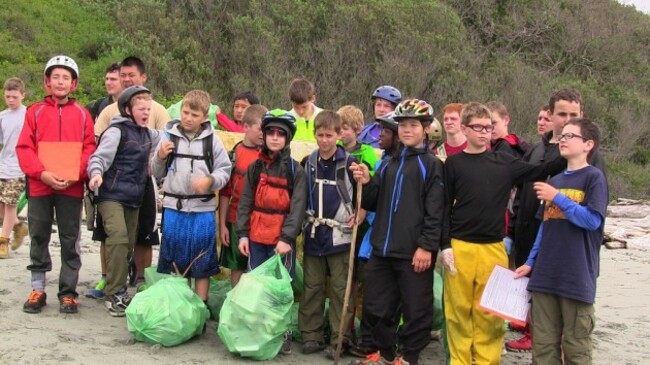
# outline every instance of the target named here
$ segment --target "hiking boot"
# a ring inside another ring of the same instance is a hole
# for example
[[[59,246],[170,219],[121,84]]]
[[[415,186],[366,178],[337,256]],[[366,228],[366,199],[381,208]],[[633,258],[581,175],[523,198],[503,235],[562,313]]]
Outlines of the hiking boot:
[[[291,350],[292,344],[291,335],[288,331],[284,335],[284,341],[280,350],[280,354],[287,355],[291,354],[292,352],[292,348]]]
[[[322,350],[325,349],[325,345],[323,343],[316,341],[305,341],[302,346],[302,353],[305,354],[311,354]]]
[[[517,340],[505,342],[505,346],[508,351],[515,352],[530,352],[532,349],[532,337],[530,332],[526,332],[523,337]]]
[[[335,345],[331,345],[326,348],[325,347],[324,353],[327,358],[331,360],[334,360],[336,355],[336,347]],[[349,347],[350,347],[348,343],[344,342],[345,343],[342,343],[340,355],[341,357],[348,352]]]
[[[0,237],[0,259],[9,257],[9,239],[4,237]]]
[[[521,332],[522,333],[526,333],[528,329],[528,326],[524,326],[511,322],[509,322],[508,326],[511,331]]]
[[[380,354],[378,351],[368,355],[363,359],[355,360],[349,363],[349,365],[393,365],[393,362],[387,360],[380,356]],[[396,356],[395,360],[399,359]]]
[[[89,298],[101,300],[105,297],[105,294],[104,289],[106,285],[106,279],[102,278],[97,284],[94,288],[86,290],[85,295],[85,296]]]
[[[105,301],[105,305],[110,315],[114,317],[121,317],[125,316],[125,311],[130,303],[131,299],[127,292],[126,288],[123,288],[115,294],[106,296]]]
[[[348,352],[352,355],[357,357],[364,358],[371,354],[372,354],[378,351],[377,349],[371,346],[361,343],[357,345],[353,345],[348,348]]]
[[[23,311],[27,313],[41,313],[42,309],[46,304],[46,293],[41,291],[37,291],[33,290],[30,294],[28,300],[24,304]]]
[[[60,305],[59,309],[60,313],[77,313],[78,311],[78,302],[75,297],[63,296],[60,301]]]
[[[27,225],[23,222],[20,222],[13,226],[13,235],[14,233],[12,244],[11,242],[11,247],[12,251],[15,251],[23,244],[24,238],[29,234]]]

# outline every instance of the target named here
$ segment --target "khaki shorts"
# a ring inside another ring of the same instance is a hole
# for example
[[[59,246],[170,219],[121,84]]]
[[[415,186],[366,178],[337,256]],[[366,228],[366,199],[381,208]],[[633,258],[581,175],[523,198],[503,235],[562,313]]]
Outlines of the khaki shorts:
[[[18,178],[16,179],[0,179],[0,203],[15,206],[17,205],[20,195],[24,191],[25,187],[25,178]]]

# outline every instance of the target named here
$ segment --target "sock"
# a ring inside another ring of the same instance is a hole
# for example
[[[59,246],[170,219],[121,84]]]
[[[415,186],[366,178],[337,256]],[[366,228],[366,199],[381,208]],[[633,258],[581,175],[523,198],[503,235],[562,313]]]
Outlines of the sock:
[[[138,286],[140,284],[145,283],[145,278],[140,276],[138,276],[135,281],[136,286]]]
[[[45,272],[42,272],[32,271],[32,277],[31,282],[33,290],[42,292],[44,291],[45,283]]]

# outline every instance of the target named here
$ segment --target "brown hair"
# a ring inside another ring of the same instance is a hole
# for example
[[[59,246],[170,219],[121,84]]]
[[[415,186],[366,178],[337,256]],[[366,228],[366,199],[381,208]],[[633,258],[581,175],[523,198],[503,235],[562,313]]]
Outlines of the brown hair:
[[[302,104],[309,101],[315,94],[315,88],[313,84],[308,80],[300,77],[292,80],[289,87],[289,98],[291,102],[298,104]]]
[[[554,111],[555,103],[561,100],[577,103],[580,105],[580,109],[582,110],[582,98],[581,93],[574,89],[564,88],[566,89],[555,90],[557,91],[553,92],[550,98],[549,103],[550,112],[553,113]]]
[[[323,110],[315,117],[314,124],[314,133],[319,129],[331,129],[338,133],[341,131],[342,120],[339,114],[330,110]]]
[[[580,127],[580,133],[585,140],[593,140],[594,146],[588,154],[588,158],[592,156],[592,155],[599,146],[601,137],[600,132],[598,126],[586,118],[573,118],[568,121],[565,125],[574,125]]]
[[[487,118],[491,120],[491,113],[489,109],[485,105],[475,102],[471,102],[464,105],[461,111],[461,124],[467,126],[473,118]]]
[[[254,104],[247,107],[244,112],[242,118],[242,123],[246,125],[251,126],[261,123],[263,117],[266,113],[268,111],[266,107],[260,104]]]
[[[362,111],[357,107],[353,105],[346,105],[338,109],[337,113],[341,118],[341,122],[342,126],[346,125],[356,132],[354,133],[359,133],[363,129],[364,123],[364,116]]]
[[[206,91],[200,90],[191,90],[185,94],[182,102],[181,107],[187,104],[189,108],[195,111],[199,111],[206,115],[208,114],[211,104],[210,99],[210,95]]]
[[[132,109],[136,102],[136,101],[140,100],[149,101],[153,100],[152,95],[151,93],[145,92],[143,93],[139,93],[132,97],[129,101],[129,108]]]
[[[4,84],[4,91],[18,91],[22,94],[26,93],[25,92],[25,87],[24,83],[21,79],[14,77],[7,79]]]
[[[504,118],[509,115],[507,109],[505,105],[499,102],[495,101],[491,101],[485,104],[485,105],[492,113],[496,113],[502,118]]]

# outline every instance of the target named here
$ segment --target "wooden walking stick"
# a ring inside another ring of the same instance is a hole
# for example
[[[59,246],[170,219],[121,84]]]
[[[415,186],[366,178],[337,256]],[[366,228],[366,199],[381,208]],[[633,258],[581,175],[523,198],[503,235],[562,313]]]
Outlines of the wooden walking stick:
[[[362,183],[357,180],[356,187],[356,203],[355,218],[352,232],[349,259],[349,266],[343,304],[340,321],[336,350],[334,360],[334,365],[338,365],[338,361],[341,353],[344,330],[345,324],[349,325],[345,319],[349,303],[354,268],[356,245],[356,239],[359,225],[358,218],[358,214],[361,207],[362,187]]]

